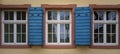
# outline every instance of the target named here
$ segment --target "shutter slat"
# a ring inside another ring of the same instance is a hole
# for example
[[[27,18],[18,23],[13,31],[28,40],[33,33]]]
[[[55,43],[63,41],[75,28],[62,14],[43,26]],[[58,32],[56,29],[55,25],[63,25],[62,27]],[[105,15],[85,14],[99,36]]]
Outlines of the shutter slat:
[[[75,44],[78,45],[90,45],[91,43],[91,11],[90,7],[76,7],[75,10],[75,36],[76,34],[75,39]]]
[[[28,31],[29,37],[29,45],[43,45],[43,8],[39,7],[32,7],[30,8],[29,9],[29,31],[28,29],[29,33]]]

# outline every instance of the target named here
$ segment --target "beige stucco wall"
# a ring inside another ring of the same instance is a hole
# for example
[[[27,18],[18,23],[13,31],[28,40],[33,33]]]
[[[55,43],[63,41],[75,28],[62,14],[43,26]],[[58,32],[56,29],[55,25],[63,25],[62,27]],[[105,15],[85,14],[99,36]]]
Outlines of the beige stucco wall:
[[[32,6],[40,6],[40,4],[77,4],[79,6],[88,6],[90,4],[120,4],[120,0],[1,0],[1,3],[4,4],[32,4]]]
[[[17,48],[19,49],[13,48],[0,48],[0,54],[120,54],[120,49],[94,49],[90,48],[87,46],[80,46],[76,48],[70,49],[45,49],[38,46],[35,46],[31,48],[25,48],[21,49]],[[0,4],[16,4],[14,5],[19,4],[31,4],[33,6],[40,6],[40,4],[77,4],[77,6],[88,6],[90,4],[120,4],[120,0],[0,0]]]
[[[78,47],[73,49],[44,49],[40,47],[37,46],[37,47],[28,48],[24,49],[13,49],[15,48],[11,49],[7,49],[3,48],[5,49],[0,49],[0,54],[120,54],[120,49],[91,49],[85,46]]]

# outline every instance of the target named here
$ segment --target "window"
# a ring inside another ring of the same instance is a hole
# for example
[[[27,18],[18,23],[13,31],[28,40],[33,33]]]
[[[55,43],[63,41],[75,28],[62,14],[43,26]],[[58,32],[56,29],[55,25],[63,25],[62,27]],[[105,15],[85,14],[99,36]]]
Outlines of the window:
[[[46,14],[47,18],[46,16],[46,32],[47,30],[46,35],[46,44],[49,45],[71,45],[71,12],[68,10],[48,10]]]
[[[97,10],[95,11],[94,12],[94,22],[93,20],[94,26],[94,37],[93,40],[94,38],[93,45],[118,45],[118,12],[115,10]]]
[[[5,45],[22,45],[27,44],[27,22],[26,17],[27,19],[26,11],[24,10],[13,10],[15,11],[11,10],[3,10],[2,13],[2,44]]]

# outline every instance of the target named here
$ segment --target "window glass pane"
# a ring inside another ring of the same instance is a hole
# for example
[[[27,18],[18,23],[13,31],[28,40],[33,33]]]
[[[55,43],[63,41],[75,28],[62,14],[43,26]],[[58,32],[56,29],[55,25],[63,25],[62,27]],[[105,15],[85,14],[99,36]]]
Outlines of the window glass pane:
[[[70,12],[68,11],[66,11],[65,14],[65,20],[69,20],[70,16]]]
[[[57,34],[53,34],[53,42],[57,42]]]
[[[99,24],[99,33],[103,33],[103,24]]]
[[[116,20],[116,11],[108,11],[106,12],[107,20]]]
[[[94,11],[94,20],[103,20],[104,18],[104,12],[102,11]]]
[[[17,11],[17,20],[21,20],[21,11]]]
[[[53,24],[53,33],[57,33],[57,24]]]
[[[64,40],[64,34],[60,34],[60,42],[62,42],[63,44]]]
[[[114,34],[112,34],[112,43],[116,43],[116,35]]]
[[[99,34],[99,43],[103,43],[103,34]]]
[[[21,37],[22,39],[21,34],[17,34],[17,43],[20,43],[21,41]]]
[[[8,33],[8,28],[9,28],[8,24],[4,24],[4,32],[7,33]]]
[[[98,24],[94,24],[94,33],[98,33],[99,29],[98,30],[99,25]]]
[[[48,20],[57,20],[57,11],[48,11]]]
[[[10,33],[14,33],[14,28],[13,24],[9,24],[10,28],[8,29],[10,29]]]
[[[21,24],[17,24],[17,33],[21,33],[22,27],[21,29]]]
[[[11,11],[9,13],[10,17],[9,15],[10,19],[10,20],[14,20],[14,13],[15,12]]]
[[[52,12],[50,11],[48,11],[48,20],[52,20]]]
[[[53,11],[52,14],[53,20],[57,20],[57,11]]]
[[[6,11],[4,13],[4,20],[8,20],[9,18],[9,13],[10,12]]]
[[[65,24],[65,33],[67,33],[68,35],[69,31],[69,24]]]
[[[107,43],[110,43],[111,41],[111,37],[112,39],[111,34],[107,34],[107,40],[106,38]]]
[[[22,33],[26,33],[26,24],[22,24]]]
[[[51,43],[52,41],[52,34],[48,34],[48,42]]]
[[[116,25],[114,24],[112,24],[112,33],[116,33]]]
[[[26,20],[26,12],[24,11],[22,11],[22,20]]]
[[[26,41],[26,34],[22,34],[22,43],[25,43]]]
[[[60,11],[60,20],[64,20],[65,14],[65,12],[64,11]]]
[[[94,43],[98,43],[98,34],[94,34]]]
[[[69,34],[65,34],[65,42],[68,43],[69,43]]]
[[[4,41],[5,43],[9,42],[8,39],[8,34],[4,34]]]
[[[26,41],[26,24],[17,24],[17,42],[20,43],[25,43]]]
[[[64,24],[60,24],[60,33],[65,33],[64,26]]]
[[[48,24],[48,33],[52,33],[52,24]]]
[[[111,33],[112,28],[111,30],[111,24],[107,24],[106,29],[107,27],[107,33]]]
[[[13,34],[10,34],[10,42],[12,43],[14,41],[14,37]]]

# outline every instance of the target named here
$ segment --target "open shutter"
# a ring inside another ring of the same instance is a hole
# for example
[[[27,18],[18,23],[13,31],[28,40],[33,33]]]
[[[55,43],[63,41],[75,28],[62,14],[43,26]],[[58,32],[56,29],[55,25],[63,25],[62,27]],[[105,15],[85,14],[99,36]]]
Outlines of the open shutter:
[[[91,32],[92,34],[91,27],[91,11],[90,7],[76,7],[75,10],[75,44],[78,45],[90,45],[91,41]]]
[[[39,7],[33,7],[29,8],[29,17],[28,22],[29,20],[28,30],[28,34],[29,40],[28,38],[29,42],[29,45],[43,45],[43,8]]]

